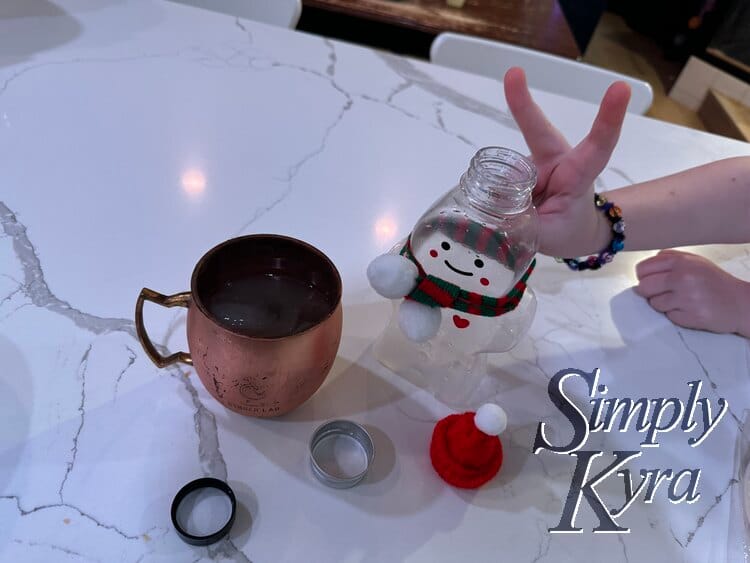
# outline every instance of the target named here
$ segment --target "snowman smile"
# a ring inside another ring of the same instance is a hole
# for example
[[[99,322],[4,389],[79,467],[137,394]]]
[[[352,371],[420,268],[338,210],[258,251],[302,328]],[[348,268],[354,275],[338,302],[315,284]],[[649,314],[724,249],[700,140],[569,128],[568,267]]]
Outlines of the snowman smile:
[[[473,273],[460,270],[451,265],[448,261],[449,260],[444,260],[444,262],[448,268],[449,268],[453,271],[461,275],[468,276],[473,276]]]

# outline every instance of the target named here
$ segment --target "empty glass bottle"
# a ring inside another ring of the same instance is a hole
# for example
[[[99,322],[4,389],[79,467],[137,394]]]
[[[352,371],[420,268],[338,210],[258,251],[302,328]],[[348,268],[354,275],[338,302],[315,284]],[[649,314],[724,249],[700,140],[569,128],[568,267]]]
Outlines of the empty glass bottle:
[[[532,191],[536,182],[535,166],[521,154],[507,148],[487,147],[478,151],[458,184],[431,206],[419,220],[408,237],[386,255],[376,258],[367,270],[371,285],[382,295],[397,300],[391,322],[375,345],[374,354],[386,366],[430,389],[442,401],[453,406],[468,406],[474,392],[486,373],[486,353],[507,351],[514,347],[528,330],[536,310],[536,300],[532,290],[525,285],[531,273],[538,244],[538,217],[532,202]]]

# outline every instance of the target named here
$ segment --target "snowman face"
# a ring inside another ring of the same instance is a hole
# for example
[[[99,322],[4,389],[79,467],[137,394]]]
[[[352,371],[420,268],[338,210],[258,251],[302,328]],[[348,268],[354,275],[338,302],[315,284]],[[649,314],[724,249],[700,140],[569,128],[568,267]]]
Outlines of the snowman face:
[[[432,232],[413,250],[416,258],[428,274],[434,275],[469,291],[497,297],[504,295],[509,289],[514,277],[514,272],[493,259],[449,238],[440,232]]]

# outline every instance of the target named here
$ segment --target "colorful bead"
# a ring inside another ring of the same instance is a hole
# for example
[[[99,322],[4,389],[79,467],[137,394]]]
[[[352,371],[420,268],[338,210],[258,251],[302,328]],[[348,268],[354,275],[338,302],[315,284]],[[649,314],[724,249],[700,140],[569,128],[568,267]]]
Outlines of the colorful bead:
[[[622,212],[620,208],[612,203],[607,201],[605,197],[599,194],[594,194],[594,200],[595,206],[602,211],[609,220],[612,225],[613,236],[611,242],[597,255],[593,255],[581,260],[572,258],[556,259],[565,263],[571,269],[575,271],[592,270],[598,270],[603,265],[612,261],[615,254],[624,249],[625,229],[626,225],[622,217]]]

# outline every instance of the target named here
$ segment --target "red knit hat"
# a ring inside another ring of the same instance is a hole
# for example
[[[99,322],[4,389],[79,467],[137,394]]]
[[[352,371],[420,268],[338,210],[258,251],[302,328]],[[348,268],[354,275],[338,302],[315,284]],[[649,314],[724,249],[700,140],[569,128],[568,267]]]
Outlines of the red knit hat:
[[[471,489],[477,488],[489,481],[496,475],[502,465],[503,457],[502,445],[498,436],[506,428],[507,418],[502,408],[493,404],[484,404],[476,413],[470,412],[451,415],[439,421],[433,432],[430,449],[430,454],[433,466],[438,474],[447,482],[455,487]]]
[[[440,215],[437,222],[438,229],[451,239],[475,250],[479,253],[513,267],[516,257],[504,232],[486,226],[463,216],[457,217],[445,215]]]

